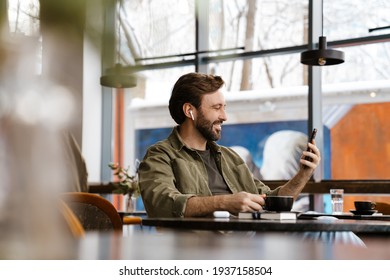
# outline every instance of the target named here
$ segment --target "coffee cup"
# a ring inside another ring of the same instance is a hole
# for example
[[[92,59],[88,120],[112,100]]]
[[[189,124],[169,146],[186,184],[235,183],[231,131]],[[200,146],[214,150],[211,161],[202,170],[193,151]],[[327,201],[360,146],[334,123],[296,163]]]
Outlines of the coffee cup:
[[[291,211],[293,204],[294,201],[293,196],[266,196],[265,199],[265,210],[270,211],[274,211],[278,212],[285,211]]]
[[[366,211],[375,209],[376,205],[376,203],[375,202],[367,201],[355,201],[354,203],[356,211]]]

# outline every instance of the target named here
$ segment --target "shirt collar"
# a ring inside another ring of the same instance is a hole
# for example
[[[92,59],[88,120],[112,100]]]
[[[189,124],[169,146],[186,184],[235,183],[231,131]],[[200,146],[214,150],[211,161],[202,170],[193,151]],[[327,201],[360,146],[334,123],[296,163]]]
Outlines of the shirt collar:
[[[178,127],[179,129],[179,126],[175,126],[172,131],[169,137],[168,138],[174,148],[179,151],[180,150],[184,147],[190,150],[195,151],[194,149],[187,147],[182,139],[179,134]],[[213,141],[209,141],[208,140],[207,145],[211,151],[219,152],[221,151],[221,147]]]

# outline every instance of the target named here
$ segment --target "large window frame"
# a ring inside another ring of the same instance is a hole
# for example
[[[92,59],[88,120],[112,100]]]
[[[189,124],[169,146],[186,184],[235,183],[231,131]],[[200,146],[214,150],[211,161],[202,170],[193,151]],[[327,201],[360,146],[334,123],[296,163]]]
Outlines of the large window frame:
[[[309,0],[309,26],[308,43],[302,45],[273,49],[240,52],[229,54],[216,55],[209,51],[207,42],[208,26],[207,22],[208,18],[208,0],[197,0],[195,13],[196,21],[196,53],[172,55],[173,58],[181,57],[180,61],[176,59],[168,62],[154,63],[145,63],[134,66],[128,66],[128,71],[137,71],[141,72],[147,70],[172,68],[193,65],[198,72],[207,72],[209,64],[218,62],[243,60],[289,54],[296,54],[304,51],[308,49],[314,49],[318,47],[318,38],[321,34],[323,28],[321,18],[323,4],[323,0],[319,1],[315,1]],[[322,119],[322,94],[321,67],[315,67],[309,66],[307,71],[308,79],[308,129],[307,133],[309,134],[313,127],[320,129],[316,143],[321,148],[324,146],[321,132],[323,124]],[[371,36],[331,41],[328,41],[328,47],[335,48],[346,48],[363,45],[390,42],[390,34],[385,34],[381,35]],[[102,153],[106,159],[102,161],[102,171],[107,170],[106,163],[111,154],[111,141],[103,141]],[[321,181],[323,178],[323,168],[318,168],[314,177],[315,181]],[[110,118],[112,113],[108,111],[103,114],[103,119]],[[102,173],[102,181],[110,180],[110,174],[106,176]],[[111,133],[103,133],[103,138],[111,137]],[[108,121],[105,125],[107,130],[112,131],[106,127],[113,124]],[[113,107],[105,105],[109,108]],[[109,103],[109,100],[104,101]]]

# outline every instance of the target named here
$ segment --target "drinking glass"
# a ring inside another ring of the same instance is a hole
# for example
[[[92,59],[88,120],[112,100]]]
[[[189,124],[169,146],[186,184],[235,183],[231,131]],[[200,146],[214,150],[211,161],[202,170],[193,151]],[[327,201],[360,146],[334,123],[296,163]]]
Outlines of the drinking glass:
[[[343,200],[344,190],[342,189],[330,189],[331,200],[332,204],[332,214],[342,214],[343,212]]]

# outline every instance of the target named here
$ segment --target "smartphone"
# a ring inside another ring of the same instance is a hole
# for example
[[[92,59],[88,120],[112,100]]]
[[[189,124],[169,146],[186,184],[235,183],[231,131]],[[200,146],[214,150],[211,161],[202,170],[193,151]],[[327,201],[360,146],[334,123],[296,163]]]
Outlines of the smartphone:
[[[309,141],[311,143],[313,143],[313,141],[315,138],[317,133],[317,129],[315,128],[314,128],[310,136]],[[312,158],[311,158],[307,156],[306,155],[305,160],[313,161],[312,160]],[[308,147],[307,150],[307,151],[312,152],[312,149]]]

